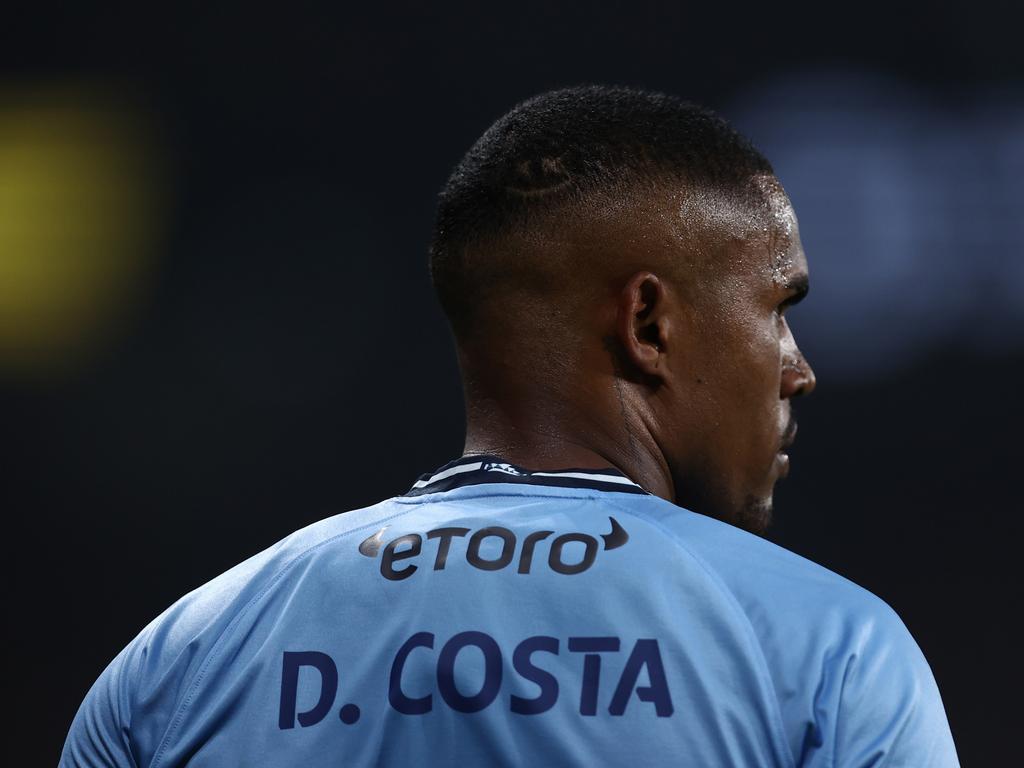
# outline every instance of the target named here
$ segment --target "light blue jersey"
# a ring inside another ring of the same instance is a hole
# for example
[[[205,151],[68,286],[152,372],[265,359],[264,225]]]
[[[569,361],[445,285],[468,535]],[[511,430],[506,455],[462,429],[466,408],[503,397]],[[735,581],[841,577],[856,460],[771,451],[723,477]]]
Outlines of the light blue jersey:
[[[956,766],[957,758],[938,690],[923,654],[899,618],[884,602],[850,582],[755,535],[657,499],[615,470],[527,471],[492,457],[465,457],[418,481],[409,494],[315,523],[180,599],[142,631],[99,677],[75,717],[62,757],[62,766],[452,766],[529,765],[742,766]]]

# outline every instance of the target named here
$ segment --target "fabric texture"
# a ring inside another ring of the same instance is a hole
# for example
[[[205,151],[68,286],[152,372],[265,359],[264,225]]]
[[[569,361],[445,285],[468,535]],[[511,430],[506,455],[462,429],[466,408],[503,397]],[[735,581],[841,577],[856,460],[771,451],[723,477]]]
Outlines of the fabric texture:
[[[758,537],[650,495],[615,469],[530,472],[492,456],[462,458],[419,480],[407,494],[310,525],[182,598],[146,627],[107,667],[88,694],[71,726],[61,766],[407,766],[411,765],[956,766],[958,762],[936,683],[921,651],[898,616],[880,599],[836,574]]]

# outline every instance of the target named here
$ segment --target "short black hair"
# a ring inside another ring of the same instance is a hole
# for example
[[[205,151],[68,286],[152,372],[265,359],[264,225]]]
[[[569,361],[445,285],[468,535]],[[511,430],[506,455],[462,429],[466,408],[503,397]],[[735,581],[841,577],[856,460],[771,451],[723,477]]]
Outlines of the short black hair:
[[[486,248],[515,230],[547,222],[570,206],[621,193],[636,185],[675,182],[743,194],[753,176],[775,174],[766,158],[720,116],[708,109],[665,94],[617,86],[586,85],[547,92],[520,103],[491,126],[460,160],[441,192],[430,253],[430,274],[444,309],[455,327],[468,314],[481,278],[466,257],[471,248]]]

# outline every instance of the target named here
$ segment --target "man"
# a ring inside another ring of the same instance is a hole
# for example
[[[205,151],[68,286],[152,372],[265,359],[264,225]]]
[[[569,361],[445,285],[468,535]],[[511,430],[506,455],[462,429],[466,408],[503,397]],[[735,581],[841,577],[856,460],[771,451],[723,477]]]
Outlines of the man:
[[[770,521],[773,486],[788,470],[787,448],[797,431],[789,402],[815,388],[814,374],[796,346],[784,313],[808,291],[807,267],[792,207],[766,160],[716,115],[666,96],[617,88],[585,87],[548,93],[521,104],[491,127],[462,160],[442,192],[431,258],[432,276],[456,339],[468,410],[465,455],[415,483],[408,494],[307,527],[185,597],[144,629],[99,678],[76,716],[62,759],[64,765],[453,765],[952,766],[957,758],[934,679],[913,638],[887,604],[842,578],[758,537]]]

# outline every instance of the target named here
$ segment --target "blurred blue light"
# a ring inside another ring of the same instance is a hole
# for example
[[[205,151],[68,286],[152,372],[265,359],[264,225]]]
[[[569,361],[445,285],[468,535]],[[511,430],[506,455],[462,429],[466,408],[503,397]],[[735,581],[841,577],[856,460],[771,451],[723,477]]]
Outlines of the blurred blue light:
[[[850,379],[885,375],[940,347],[967,346],[1000,353],[1024,351],[1024,100],[1019,93],[976,92],[933,98],[905,83],[876,75],[844,72],[793,73],[739,97],[726,114],[769,157],[795,205],[812,274],[812,297],[793,313],[798,339],[815,366]]]

